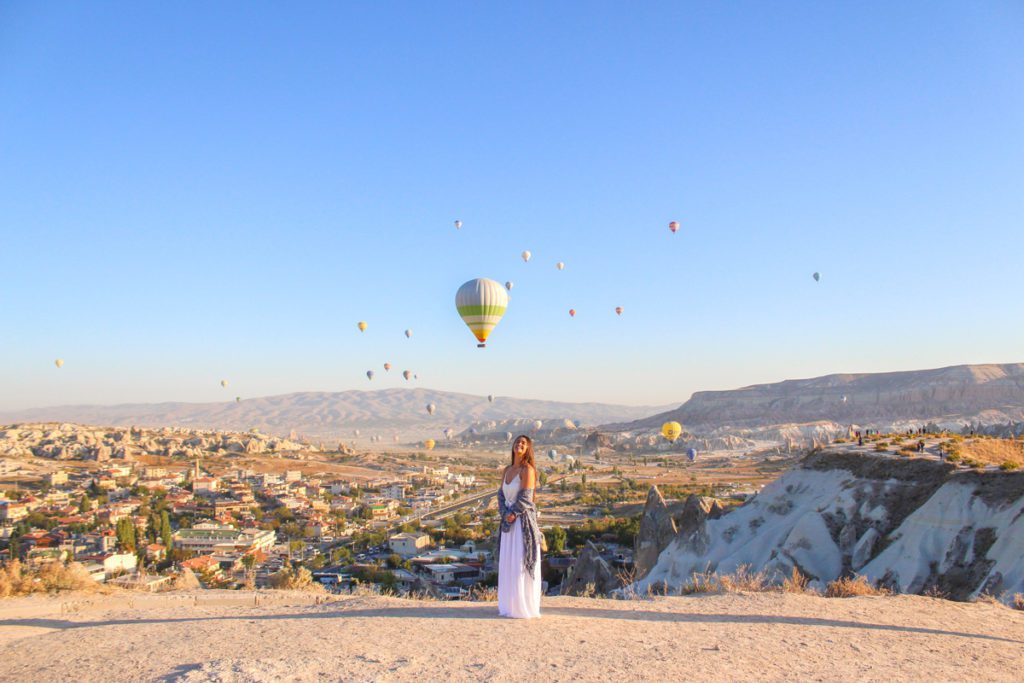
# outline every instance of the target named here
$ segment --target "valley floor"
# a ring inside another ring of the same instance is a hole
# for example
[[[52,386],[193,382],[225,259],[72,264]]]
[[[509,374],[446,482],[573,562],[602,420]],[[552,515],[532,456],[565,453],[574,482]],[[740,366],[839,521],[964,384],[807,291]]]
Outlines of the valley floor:
[[[342,597],[302,594],[203,591],[191,594],[8,599],[0,603],[0,681],[171,681],[582,680],[693,680],[711,676],[733,680],[793,680],[852,681],[953,680],[1019,681],[1024,657],[1024,613],[992,604],[964,604],[917,596],[833,598],[775,593],[705,595],[628,601],[560,597],[544,599],[542,619],[528,622],[498,618],[495,603],[439,603],[370,596]]]

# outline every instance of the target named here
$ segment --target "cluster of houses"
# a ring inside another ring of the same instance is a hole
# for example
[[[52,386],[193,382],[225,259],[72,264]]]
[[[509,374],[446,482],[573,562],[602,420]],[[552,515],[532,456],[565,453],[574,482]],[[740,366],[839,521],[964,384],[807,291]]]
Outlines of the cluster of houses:
[[[302,560],[359,531],[387,531],[434,508],[475,484],[474,476],[450,472],[446,466],[409,468],[395,477],[357,483],[324,475],[309,476],[296,469],[266,474],[240,468],[215,475],[202,471],[197,460],[193,467],[148,465],[133,461],[111,461],[94,468],[58,468],[27,487],[0,495],[0,562],[15,556],[30,563],[72,559],[85,565],[91,575],[99,581],[137,581],[140,568],[166,565],[173,547],[177,566],[186,566],[204,574],[237,574],[247,554],[272,560],[293,554],[286,536],[268,526],[268,519],[286,520],[299,528],[304,545]],[[146,534],[153,517],[143,509],[145,491],[159,494],[173,529]],[[129,520],[136,540],[135,549],[123,547],[115,530]],[[14,462],[0,458],[0,472],[19,472]]]

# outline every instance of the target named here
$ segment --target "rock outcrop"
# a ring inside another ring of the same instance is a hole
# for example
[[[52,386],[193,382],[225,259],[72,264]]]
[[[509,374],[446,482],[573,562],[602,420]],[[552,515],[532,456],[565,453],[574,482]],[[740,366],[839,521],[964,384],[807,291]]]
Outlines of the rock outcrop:
[[[562,583],[561,594],[574,596],[585,595],[604,595],[620,587],[622,583],[610,566],[601,556],[598,548],[589,541]]]
[[[656,562],[659,555],[675,537],[677,532],[676,525],[660,492],[656,486],[652,486],[649,491],[634,545],[634,557],[635,577],[639,579],[646,575]]]
[[[986,592],[1008,602],[1015,593],[1024,593],[1024,472],[962,470],[949,463],[923,458],[910,459],[845,452],[821,452],[810,455],[739,508],[714,519],[693,496],[679,519],[677,538],[661,553],[655,566],[634,586],[640,592],[666,585],[671,593],[691,583],[693,574],[709,571],[730,575],[744,567],[765,573],[778,582],[796,568],[818,588],[839,577],[860,573],[875,584],[906,593],[937,591],[956,599],[970,599]]]

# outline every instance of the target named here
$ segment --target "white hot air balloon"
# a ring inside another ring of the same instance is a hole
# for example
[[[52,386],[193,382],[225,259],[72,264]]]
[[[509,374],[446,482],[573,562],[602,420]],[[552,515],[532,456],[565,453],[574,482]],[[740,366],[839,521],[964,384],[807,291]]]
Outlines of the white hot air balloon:
[[[538,431],[542,428],[543,424],[544,423],[540,420],[536,420],[533,424],[534,431]]]
[[[456,229],[461,229],[462,225],[462,221],[460,220],[455,220],[454,223]]]
[[[427,404],[426,409],[429,415],[433,415],[435,413],[436,409],[436,408],[435,404],[431,403],[432,404]]]
[[[488,395],[488,402],[493,403],[495,399],[494,395]]]
[[[522,252],[521,256],[524,261],[524,262],[528,262],[532,256],[531,252],[527,250]]]
[[[355,437],[359,437],[361,432],[360,431],[359,429],[355,429],[354,431],[354,435]]]
[[[514,288],[514,283],[511,281],[506,281],[505,285],[506,289],[506,290],[510,291]]]
[[[412,334],[413,333],[411,329],[406,329],[404,333],[406,337],[407,338],[411,338]]]
[[[556,265],[557,269],[560,271],[564,270],[565,265],[564,262],[558,262]]]
[[[393,438],[394,442],[397,443],[399,442],[399,437],[398,435],[394,435]]]
[[[451,439],[455,431],[451,428],[446,428],[443,432],[444,435],[446,439]]]
[[[226,380],[221,380],[220,383],[221,386],[226,388],[228,385],[228,381]]]
[[[58,369],[62,367],[64,364],[64,360],[59,358],[54,361],[55,365]]]
[[[402,373],[405,380],[409,380],[412,376],[412,372],[408,370],[406,370]]]
[[[506,442],[510,442],[512,440],[513,436],[512,432],[506,432],[505,435]]]

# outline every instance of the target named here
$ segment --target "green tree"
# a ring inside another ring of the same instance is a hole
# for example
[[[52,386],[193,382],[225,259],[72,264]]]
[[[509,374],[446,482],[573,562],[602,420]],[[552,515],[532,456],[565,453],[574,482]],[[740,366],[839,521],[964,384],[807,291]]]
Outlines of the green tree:
[[[127,552],[134,552],[136,548],[135,526],[130,518],[121,518],[116,524],[116,536],[121,550]]]
[[[89,494],[83,494],[79,504],[79,512],[83,514],[90,512],[92,508],[92,502],[88,495]]]
[[[565,529],[557,525],[554,526],[546,532],[547,539],[548,541],[549,551],[553,553],[559,553],[564,552],[567,535]]]
[[[162,510],[160,515],[161,525],[161,542],[169,552],[172,546],[173,538],[168,511],[166,510]]]

